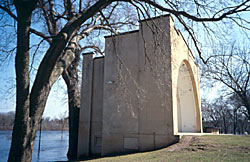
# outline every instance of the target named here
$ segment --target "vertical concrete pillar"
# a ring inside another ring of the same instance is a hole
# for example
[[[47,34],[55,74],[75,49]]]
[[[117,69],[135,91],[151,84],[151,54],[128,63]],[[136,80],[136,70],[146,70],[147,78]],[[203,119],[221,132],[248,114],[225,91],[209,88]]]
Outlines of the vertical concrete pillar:
[[[79,122],[79,126],[78,145],[78,150],[77,154],[78,158],[84,156],[89,156],[90,144],[90,130],[91,118],[92,98],[92,85],[93,79],[92,81],[93,73],[93,55],[91,54],[87,54],[83,55],[83,61],[82,78],[81,97],[80,117]]]

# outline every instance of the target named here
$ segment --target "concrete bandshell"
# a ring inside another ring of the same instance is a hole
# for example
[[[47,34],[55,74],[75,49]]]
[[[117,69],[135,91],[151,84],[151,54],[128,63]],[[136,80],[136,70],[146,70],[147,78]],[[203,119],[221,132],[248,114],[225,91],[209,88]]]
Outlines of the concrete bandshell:
[[[79,125],[78,157],[94,154],[99,154],[103,155],[126,152],[145,151],[161,148],[169,145],[179,140],[178,133],[189,132],[202,132],[202,126],[200,106],[199,80],[198,69],[193,56],[180,32],[175,29],[171,16],[167,15],[151,19],[140,21],[140,30],[114,36],[106,37],[105,42],[105,57],[93,59],[91,55],[84,55],[83,62],[83,74],[81,96],[81,105]],[[190,90],[188,95],[180,95],[180,91],[188,87]],[[185,115],[178,115],[181,111],[185,112]],[[183,76],[187,76],[187,79],[179,79]],[[183,64],[185,68],[181,68]]]

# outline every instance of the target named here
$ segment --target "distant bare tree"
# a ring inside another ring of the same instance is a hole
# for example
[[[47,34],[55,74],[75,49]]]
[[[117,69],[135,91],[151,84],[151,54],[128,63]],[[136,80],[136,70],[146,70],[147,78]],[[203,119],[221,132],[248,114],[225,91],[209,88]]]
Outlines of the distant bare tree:
[[[12,112],[4,113],[0,113],[0,130],[11,130],[13,128],[15,113],[11,111]]]
[[[68,114],[66,110],[65,112],[60,114],[59,117],[59,119],[61,127],[61,139],[63,139],[63,134],[65,127],[65,126],[68,122],[67,123],[68,119],[67,114]]]
[[[213,127],[219,127],[220,125],[220,121],[221,121],[219,113],[217,113],[217,111],[215,107],[214,108],[213,103],[209,103],[208,101],[204,100],[202,100],[202,114],[203,122],[211,123]],[[206,126],[206,124],[203,125]]]
[[[208,126],[207,124],[211,123],[213,127],[220,127],[222,132],[226,133],[227,135],[230,126],[232,125],[233,121],[233,112],[230,106],[227,102],[227,100],[226,100],[221,97],[219,97],[211,103],[207,103],[209,102],[203,100],[202,105],[202,111],[203,119],[205,123],[204,127]]]
[[[246,118],[250,119],[250,96],[249,92],[250,84],[249,86],[250,70],[250,66],[249,62],[250,58],[250,51],[245,47],[239,47],[232,45],[231,47],[221,46],[218,50],[214,52],[214,55],[210,56],[209,60],[203,69],[203,74],[208,78],[219,82],[223,84],[227,88],[224,92],[228,95],[233,95],[234,100],[237,105],[236,107],[244,106],[246,109],[242,112],[248,117]]]

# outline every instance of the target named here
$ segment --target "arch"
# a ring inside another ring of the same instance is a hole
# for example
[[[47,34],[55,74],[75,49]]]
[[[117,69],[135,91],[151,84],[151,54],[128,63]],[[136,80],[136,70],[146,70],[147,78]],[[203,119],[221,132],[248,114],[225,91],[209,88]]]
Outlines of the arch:
[[[177,83],[177,108],[178,128],[178,132],[201,132],[200,115],[200,109],[198,95],[196,83],[193,71],[191,66],[188,60],[183,60],[179,68]]]

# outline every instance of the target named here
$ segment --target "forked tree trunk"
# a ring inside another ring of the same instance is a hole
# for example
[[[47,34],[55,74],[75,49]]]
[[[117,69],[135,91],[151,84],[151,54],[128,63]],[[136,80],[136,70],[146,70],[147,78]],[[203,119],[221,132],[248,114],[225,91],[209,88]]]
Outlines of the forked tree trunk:
[[[68,96],[69,119],[69,146],[67,156],[69,160],[73,160],[77,159],[77,154],[78,134],[79,118],[80,100],[79,91],[78,72],[78,67],[80,59],[80,55],[79,51],[76,51],[75,59],[72,63],[68,68],[68,69],[63,72],[63,78],[67,86]]]
[[[32,12],[35,8],[38,0],[14,0],[15,7],[16,7],[18,23],[17,31],[17,50],[15,59],[16,79],[16,112],[14,126],[12,134],[12,142],[8,162],[31,162],[32,158],[32,154],[36,133],[38,129],[39,123],[42,117],[47,99],[51,88],[54,83],[63,72],[63,68],[67,69],[75,58],[75,52],[70,48],[65,50],[65,54],[62,54],[67,44],[80,28],[80,25],[91,17],[104,7],[110,4],[112,1],[106,0],[97,2],[86,11],[71,19],[68,22],[62,30],[54,37],[50,46],[40,64],[32,87],[30,92],[29,73],[29,34]]]

